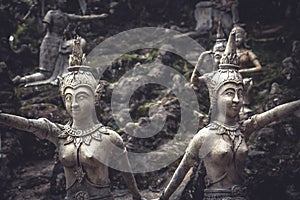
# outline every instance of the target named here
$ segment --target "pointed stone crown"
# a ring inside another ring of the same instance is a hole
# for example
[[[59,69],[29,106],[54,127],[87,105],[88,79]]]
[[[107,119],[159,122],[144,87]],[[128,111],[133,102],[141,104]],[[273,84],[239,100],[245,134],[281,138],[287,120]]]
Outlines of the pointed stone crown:
[[[219,19],[217,33],[216,37],[216,41],[213,47],[213,52],[219,51],[222,52],[225,50],[227,42],[222,26],[221,22]]]
[[[235,31],[231,31],[226,47],[225,51],[224,52],[220,61],[219,68],[223,69],[225,68],[238,69],[239,67],[239,61],[236,50],[236,44],[235,37],[236,33]]]
[[[244,35],[242,36],[246,38],[247,33],[246,32],[244,28],[243,28],[239,25],[235,25],[232,30],[232,32],[236,32],[234,33]]]
[[[68,73],[61,78],[60,83],[60,91],[62,96],[63,96],[66,89],[67,88],[72,88],[74,89],[80,86],[84,86],[89,88],[93,91],[95,92],[97,87],[97,81],[95,77],[96,73],[94,69],[88,66],[82,65],[84,63],[85,59],[80,43],[80,37],[78,37],[74,40],[74,44],[72,54],[70,57],[69,62]]]
[[[72,49],[72,53],[69,58],[69,66],[82,65],[85,61],[85,54],[83,52],[81,45],[81,38],[78,36],[76,36],[74,40],[73,48]]]
[[[214,104],[217,98],[217,94],[220,87],[227,83],[232,82],[238,84],[243,84],[243,79],[241,75],[238,71],[239,66],[238,65],[238,58],[236,53],[235,36],[235,32],[231,31],[229,38],[224,54],[223,54],[219,65],[219,69],[210,73],[206,74],[203,75],[203,79],[204,77],[206,83],[209,90],[209,92],[211,104]]]

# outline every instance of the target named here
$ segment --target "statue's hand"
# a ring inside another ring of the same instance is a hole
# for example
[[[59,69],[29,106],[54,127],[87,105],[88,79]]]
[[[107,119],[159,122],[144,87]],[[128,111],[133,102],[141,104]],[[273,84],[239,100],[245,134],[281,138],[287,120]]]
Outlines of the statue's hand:
[[[104,13],[100,15],[101,18],[105,18],[109,15],[106,13]]]
[[[163,200],[165,199],[161,196],[160,197],[153,199],[150,200]]]
[[[138,197],[133,197],[133,200],[149,200],[147,198],[140,196]]]

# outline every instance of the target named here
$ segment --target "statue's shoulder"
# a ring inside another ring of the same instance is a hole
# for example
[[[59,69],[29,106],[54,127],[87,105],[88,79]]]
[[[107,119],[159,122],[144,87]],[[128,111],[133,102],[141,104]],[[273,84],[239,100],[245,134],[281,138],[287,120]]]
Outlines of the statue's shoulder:
[[[57,14],[57,10],[49,10],[46,14],[47,15],[51,15],[49,16]]]
[[[294,62],[293,61],[293,59],[290,55],[289,57],[284,58],[282,61],[283,64],[290,63]]]
[[[213,125],[214,124],[209,124],[207,125],[200,130],[199,131],[198,133],[203,137],[205,137],[209,135],[210,133],[216,129]]]
[[[104,126],[100,128],[102,133],[108,136],[108,137],[110,141],[111,142],[117,146],[122,147],[124,146],[122,137],[115,131],[111,128],[106,126]]]
[[[205,127],[204,127],[197,132],[197,134],[195,134],[191,142],[197,144],[197,145],[201,145],[203,142],[205,138],[209,136],[211,131],[210,131],[208,126],[207,126]]]

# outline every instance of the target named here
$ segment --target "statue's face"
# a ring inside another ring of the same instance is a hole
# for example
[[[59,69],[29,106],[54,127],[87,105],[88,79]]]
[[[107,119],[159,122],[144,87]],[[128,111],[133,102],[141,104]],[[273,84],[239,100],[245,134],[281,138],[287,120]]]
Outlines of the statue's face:
[[[293,47],[292,54],[295,58],[299,60],[300,58],[300,45],[298,44],[299,45],[294,45]]]
[[[245,35],[243,33],[237,32],[236,35],[236,46],[238,47],[242,46],[245,40]]]
[[[223,51],[215,51],[213,55],[214,61],[218,66],[220,63],[220,61],[222,57]]]
[[[62,9],[65,8],[66,2],[66,0],[57,0],[57,3],[58,7]]]
[[[91,89],[85,86],[80,86],[74,89],[70,88],[65,89],[64,98],[66,109],[69,114],[73,119],[74,120],[80,120],[84,122],[85,120],[86,119],[92,116],[93,116],[93,112],[95,112],[95,98],[94,94]]]
[[[242,84],[231,83],[227,83],[220,87],[220,88],[217,94],[217,112],[221,112],[222,116],[233,118],[234,118],[239,115],[239,113],[243,103],[243,88]]]

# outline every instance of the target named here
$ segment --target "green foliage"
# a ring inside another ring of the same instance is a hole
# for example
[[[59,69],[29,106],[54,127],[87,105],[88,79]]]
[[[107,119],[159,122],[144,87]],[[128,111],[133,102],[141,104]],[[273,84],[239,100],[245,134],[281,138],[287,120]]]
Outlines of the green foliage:
[[[27,19],[26,24],[25,23],[18,25],[16,32],[13,34],[14,40],[12,44],[13,48],[18,48],[23,44],[27,44],[29,48],[33,51],[38,51],[41,41],[42,36],[38,34],[37,26],[37,22],[35,18],[31,18]]]
[[[40,43],[39,37],[41,37],[37,29],[37,26],[40,20],[39,15],[40,9],[36,6],[31,9],[29,16],[25,21],[23,19],[29,11],[31,6],[36,2],[32,0],[10,0],[12,1],[1,0],[0,2],[1,8],[0,13],[1,21],[0,19],[1,27],[5,27],[0,32],[0,37],[5,37],[8,39],[11,35],[15,39],[10,43],[14,49],[18,49],[22,44],[27,44],[31,50],[38,50]]]

